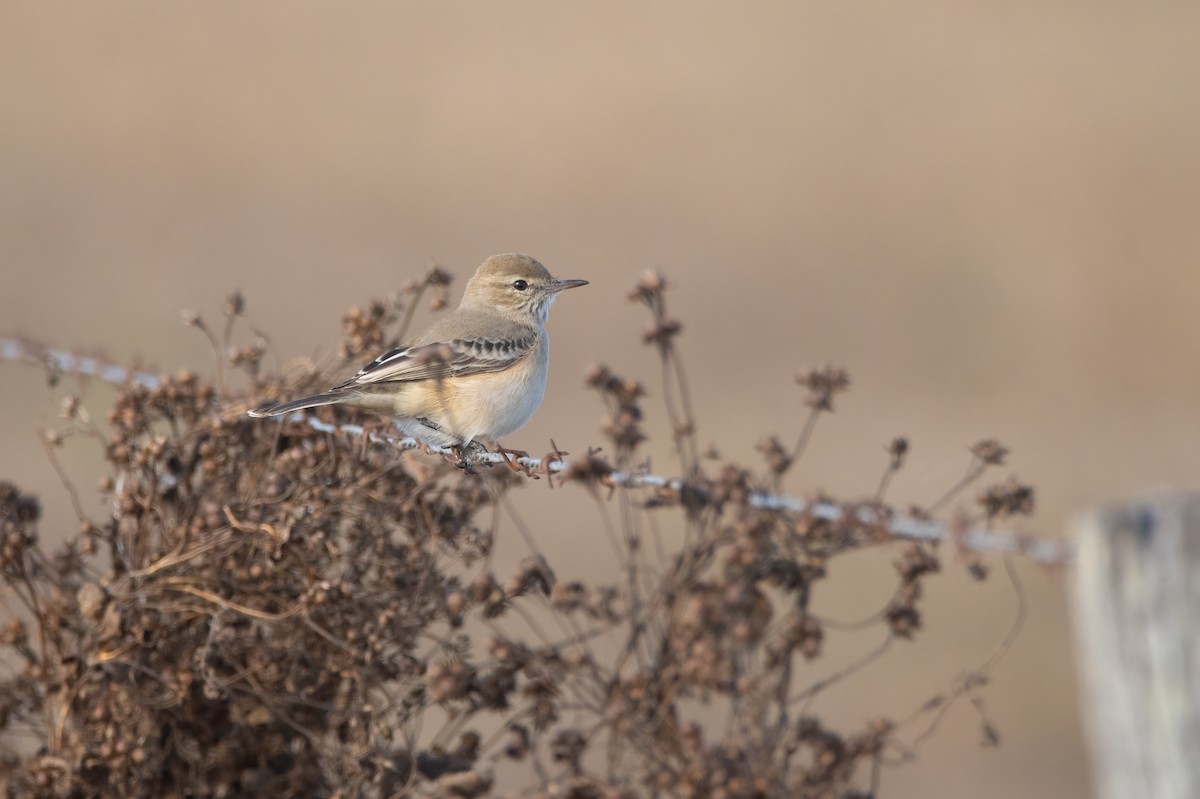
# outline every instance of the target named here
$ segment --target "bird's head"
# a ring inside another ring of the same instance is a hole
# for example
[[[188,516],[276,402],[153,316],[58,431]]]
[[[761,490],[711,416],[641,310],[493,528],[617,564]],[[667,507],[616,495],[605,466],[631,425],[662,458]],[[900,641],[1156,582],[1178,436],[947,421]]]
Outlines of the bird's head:
[[[461,307],[490,308],[515,314],[531,322],[535,320],[544,324],[554,299],[560,291],[587,284],[587,280],[565,280],[556,278],[538,261],[524,254],[503,254],[492,256],[485,261],[467,283]]]

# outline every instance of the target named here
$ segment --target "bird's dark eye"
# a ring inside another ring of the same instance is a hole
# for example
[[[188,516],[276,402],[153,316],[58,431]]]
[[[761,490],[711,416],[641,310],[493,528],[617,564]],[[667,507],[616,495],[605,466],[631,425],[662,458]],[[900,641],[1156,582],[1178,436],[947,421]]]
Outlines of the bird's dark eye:
[[[528,288],[528,283],[524,280],[518,279],[511,284],[513,288],[519,291],[524,291]]]

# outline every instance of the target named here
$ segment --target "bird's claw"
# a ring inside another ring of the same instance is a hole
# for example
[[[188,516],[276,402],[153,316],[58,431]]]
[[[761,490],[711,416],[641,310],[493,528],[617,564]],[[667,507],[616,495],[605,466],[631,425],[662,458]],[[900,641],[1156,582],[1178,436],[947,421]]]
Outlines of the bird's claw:
[[[450,448],[456,459],[455,465],[469,474],[476,474],[475,466],[479,461],[479,456],[488,452],[486,446],[476,440],[463,445],[455,445]]]

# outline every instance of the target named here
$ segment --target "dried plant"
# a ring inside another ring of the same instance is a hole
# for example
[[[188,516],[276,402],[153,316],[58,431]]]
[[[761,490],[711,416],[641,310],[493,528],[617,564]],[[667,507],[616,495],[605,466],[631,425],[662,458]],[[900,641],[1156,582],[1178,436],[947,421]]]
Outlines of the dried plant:
[[[243,411],[261,401],[330,383],[341,362],[284,376],[265,375],[266,339],[233,345],[245,300],[231,294],[220,337],[195,313],[185,319],[207,335],[219,362],[213,379],[189,373],[125,379],[104,426],[91,419],[76,394],[64,399],[62,429],[43,432],[48,457],[81,436],[101,444],[108,467],[97,483],[111,511],[97,520],[84,515],[75,483],[60,469],[80,525],[78,533],[53,546],[41,540],[39,500],[11,482],[0,483],[0,570],[7,618],[0,633],[0,778],[13,796],[230,797],[234,796],[861,797],[880,795],[881,765],[905,760],[958,699],[979,710],[987,743],[999,740],[980,698],[993,658],[902,719],[878,718],[853,731],[835,730],[812,711],[811,699],[922,630],[922,586],[942,568],[937,542],[899,541],[885,489],[909,452],[906,439],[890,442],[885,474],[871,500],[841,504],[827,497],[797,508],[761,500],[802,456],[817,419],[850,381],[833,366],[801,374],[809,415],[794,446],[766,438],[760,467],[725,462],[697,446],[695,415],[677,342],[683,326],[667,314],[663,276],[645,276],[630,296],[652,315],[644,339],[661,357],[661,388],[681,478],[634,481],[647,437],[643,385],[597,365],[585,377],[607,408],[603,446],[566,461],[563,452],[465,473],[433,454],[407,454],[387,439],[288,418],[281,425],[249,419]],[[896,584],[892,597],[873,619],[884,643],[867,658],[815,683],[802,683],[803,664],[822,659],[824,641],[838,630],[811,611],[811,598],[833,559],[880,544],[895,549]],[[589,494],[622,567],[608,582],[560,581],[534,539],[550,519],[522,525],[511,488],[533,479]],[[353,358],[397,342],[426,292],[443,305],[449,276],[435,269],[396,298],[347,313],[339,356]],[[960,545],[968,529],[1033,511],[1033,490],[1012,480],[982,489],[975,516],[959,515],[948,524]],[[510,576],[493,573],[490,554],[501,516],[529,535],[530,553]],[[929,507],[908,512],[919,523],[1005,458],[1003,446],[982,441],[963,481]],[[327,407],[318,418],[338,424],[355,418]],[[988,570],[973,556],[967,565],[978,578]]]

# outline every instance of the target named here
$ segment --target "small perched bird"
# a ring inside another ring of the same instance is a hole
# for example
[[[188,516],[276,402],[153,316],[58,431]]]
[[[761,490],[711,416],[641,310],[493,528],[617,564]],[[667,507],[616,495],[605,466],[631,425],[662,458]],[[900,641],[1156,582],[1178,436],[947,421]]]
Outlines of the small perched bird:
[[[430,444],[461,449],[481,447],[482,440],[493,441],[516,431],[528,421],[543,399],[547,380],[549,340],[545,327],[551,306],[559,291],[588,284],[585,280],[556,280],[542,264],[525,254],[502,254],[487,258],[468,282],[460,305],[403,346],[389,350],[362,368],[352,379],[320,394],[250,411],[252,417],[268,417],[325,405],[343,405],[366,409],[394,418],[400,430]]]

